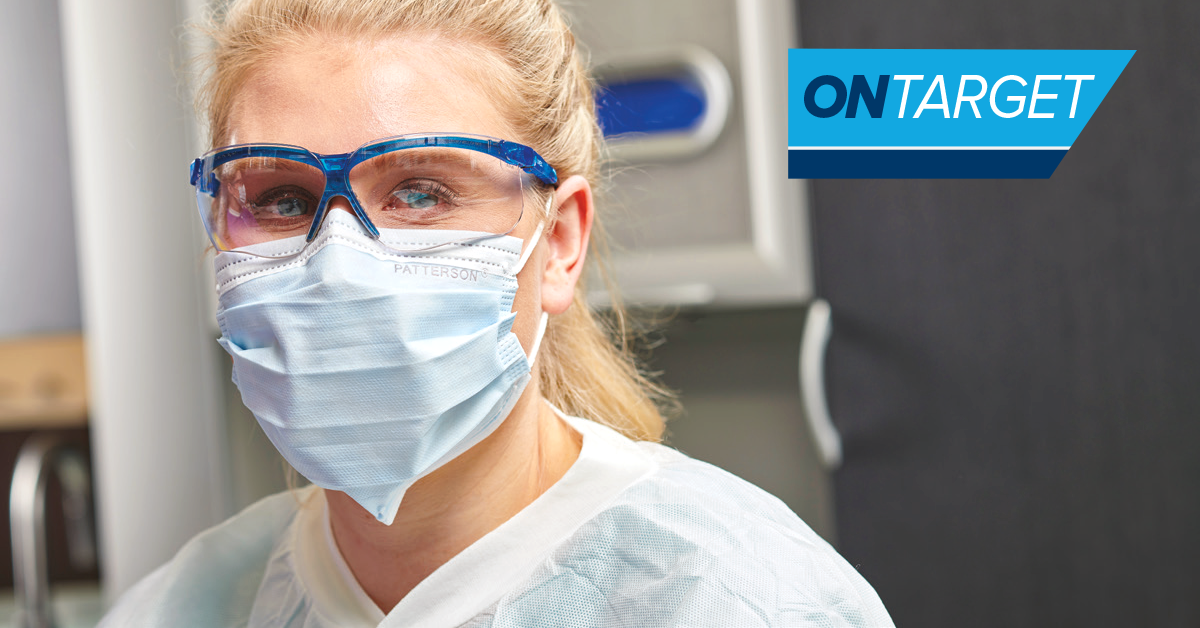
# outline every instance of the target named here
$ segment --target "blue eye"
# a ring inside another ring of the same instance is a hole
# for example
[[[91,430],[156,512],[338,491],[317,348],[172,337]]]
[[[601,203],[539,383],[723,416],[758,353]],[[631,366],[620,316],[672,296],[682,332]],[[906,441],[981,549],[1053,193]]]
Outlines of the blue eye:
[[[294,218],[309,215],[317,200],[306,190],[291,185],[271,189],[259,196],[253,204],[255,216],[259,220],[276,220],[282,218]]]
[[[428,209],[434,207],[438,204],[439,199],[436,195],[415,190],[401,190],[394,193],[395,197],[400,201],[411,208],[416,209]]]
[[[292,197],[278,200],[275,204],[278,215],[285,217],[291,217],[300,216],[306,214],[308,210],[308,202],[304,199]]]

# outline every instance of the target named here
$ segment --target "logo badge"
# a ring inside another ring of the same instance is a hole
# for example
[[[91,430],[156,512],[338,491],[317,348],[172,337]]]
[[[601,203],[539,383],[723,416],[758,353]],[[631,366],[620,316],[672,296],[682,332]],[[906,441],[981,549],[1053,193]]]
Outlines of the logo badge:
[[[791,49],[788,58],[789,178],[1049,178],[1134,54],[1132,50],[948,50]]]

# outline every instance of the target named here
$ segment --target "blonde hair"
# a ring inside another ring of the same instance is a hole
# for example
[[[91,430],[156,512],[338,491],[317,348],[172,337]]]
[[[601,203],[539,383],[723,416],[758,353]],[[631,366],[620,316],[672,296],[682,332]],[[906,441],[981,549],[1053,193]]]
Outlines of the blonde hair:
[[[602,139],[595,116],[592,86],[562,10],[551,0],[235,0],[223,14],[215,16],[210,32],[215,44],[208,56],[209,66],[199,94],[200,109],[207,112],[211,142],[215,145],[229,137],[229,119],[235,95],[256,67],[294,42],[316,35],[342,36],[356,41],[404,32],[427,32],[481,43],[496,52],[510,78],[496,83],[508,88],[509,120],[521,140],[542,155],[563,179],[577,174],[599,182]],[[595,420],[638,440],[661,440],[665,425],[663,409],[676,408],[672,394],[641,371],[630,347],[631,333],[623,305],[615,299],[610,316],[599,317],[587,305],[584,281],[578,282],[570,309],[551,319],[539,354],[541,394],[565,413]],[[607,253],[604,236],[597,221],[591,241],[591,259],[598,264],[603,278],[603,258]]]

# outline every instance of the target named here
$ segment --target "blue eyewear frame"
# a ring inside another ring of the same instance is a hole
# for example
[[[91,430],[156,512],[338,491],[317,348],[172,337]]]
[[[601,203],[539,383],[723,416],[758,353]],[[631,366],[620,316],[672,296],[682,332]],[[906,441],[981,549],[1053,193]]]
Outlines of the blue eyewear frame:
[[[558,182],[557,172],[535,151],[529,147],[518,143],[482,136],[438,134],[409,134],[372,141],[348,153],[330,155],[315,153],[298,146],[282,144],[241,144],[215,149],[194,160],[190,165],[190,182],[200,192],[216,197],[221,187],[214,169],[233,160],[254,157],[283,158],[310,165],[321,170],[326,178],[325,189],[305,241],[311,241],[316,235],[330,201],[339,196],[347,200],[358,218],[373,238],[379,239],[379,232],[367,216],[351,189],[347,175],[352,168],[362,162],[387,153],[418,147],[450,147],[470,150],[490,155],[519,168],[546,185],[555,186]]]

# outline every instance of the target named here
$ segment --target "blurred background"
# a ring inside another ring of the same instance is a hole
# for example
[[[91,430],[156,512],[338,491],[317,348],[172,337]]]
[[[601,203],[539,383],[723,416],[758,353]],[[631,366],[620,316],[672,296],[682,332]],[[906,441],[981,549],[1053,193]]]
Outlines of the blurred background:
[[[670,425],[670,444],[746,478],[782,498],[868,578],[900,626],[1200,626],[1200,339],[1200,246],[1200,77],[1200,4],[1186,0],[1013,0],[999,4],[933,0],[827,2],[772,0],[573,0],[567,4],[597,70],[601,120],[613,141],[614,166],[603,209],[619,249],[612,263],[626,299],[672,317],[653,335],[650,366],[680,393],[686,413]],[[190,104],[186,60],[201,50],[181,25],[206,11],[204,0],[3,1],[0,23],[0,190],[0,427],[0,481],[11,484],[9,513],[0,524],[0,607],[0,625],[17,625],[48,604],[58,626],[92,626],[108,602],[170,556],[192,535],[284,486],[283,464],[241,403],[215,336],[211,272],[185,171],[203,146]],[[1137,49],[1131,62],[1050,180],[786,180],[786,47],[824,48]]]

